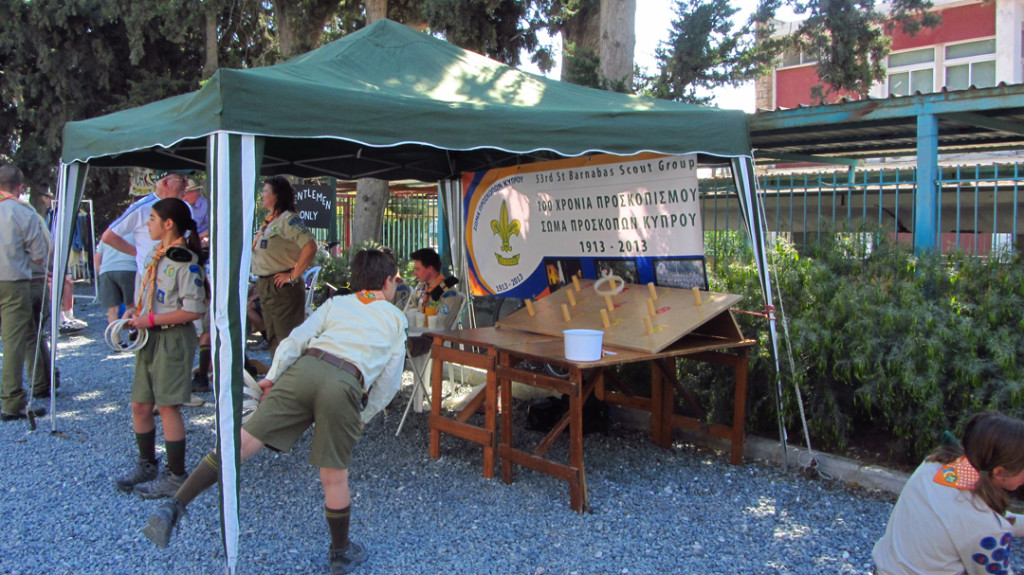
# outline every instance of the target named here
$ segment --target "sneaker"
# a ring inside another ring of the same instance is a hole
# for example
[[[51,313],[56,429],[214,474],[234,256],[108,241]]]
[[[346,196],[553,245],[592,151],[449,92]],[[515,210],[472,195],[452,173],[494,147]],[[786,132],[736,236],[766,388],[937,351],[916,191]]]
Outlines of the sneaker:
[[[330,563],[331,575],[347,574],[352,572],[355,568],[366,560],[368,556],[364,548],[360,545],[354,542],[350,541],[348,546],[343,549],[330,550],[329,559]]]
[[[136,485],[151,481],[158,476],[159,466],[159,461],[150,462],[140,458],[133,470],[119,477],[115,480],[115,484],[120,491],[127,493],[131,493]]]
[[[185,512],[185,505],[173,496],[170,500],[163,502],[149,518],[147,524],[143,530],[143,534],[153,543],[162,548],[166,548],[174,529]]]
[[[135,485],[134,492],[144,499],[156,499],[168,497],[172,497],[182,485],[187,477],[186,474],[177,475],[173,473],[165,467],[162,472],[153,480]]]
[[[59,328],[59,332],[63,334],[74,333],[83,329],[88,326],[84,321],[76,319],[70,319],[62,322]]]
[[[205,404],[204,400],[193,393],[188,401],[181,405],[188,407],[199,407]]]
[[[32,418],[44,416],[47,410],[43,407],[34,407],[30,413],[26,406],[21,409],[20,411],[13,413],[0,412],[0,421],[6,422],[10,421],[21,420],[28,418],[31,416]]]
[[[212,390],[208,377],[204,374],[197,372],[192,379],[192,393],[210,393]]]

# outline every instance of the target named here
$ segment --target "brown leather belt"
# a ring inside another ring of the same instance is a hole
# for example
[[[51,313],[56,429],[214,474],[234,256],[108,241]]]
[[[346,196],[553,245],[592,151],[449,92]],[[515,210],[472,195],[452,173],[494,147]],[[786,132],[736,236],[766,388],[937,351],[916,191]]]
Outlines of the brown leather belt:
[[[352,375],[360,382],[364,382],[362,375],[357,366],[342,358],[338,357],[318,348],[310,348],[305,351],[304,355],[313,357],[319,359]]]
[[[288,273],[290,274],[292,270],[291,268],[284,270],[267,275],[262,275],[256,276],[260,279],[270,279],[274,278],[277,274],[282,273]]]

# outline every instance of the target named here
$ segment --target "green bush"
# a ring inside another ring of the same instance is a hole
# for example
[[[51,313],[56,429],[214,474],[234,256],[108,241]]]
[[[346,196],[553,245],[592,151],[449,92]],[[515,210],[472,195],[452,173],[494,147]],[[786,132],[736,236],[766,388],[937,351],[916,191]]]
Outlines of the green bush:
[[[859,433],[882,433],[889,438],[889,458],[912,465],[935,446],[942,430],[953,429],[978,410],[995,409],[1016,417],[1024,417],[1024,337],[1024,272],[1019,255],[1005,254],[987,259],[964,255],[915,257],[909,247],[891,242],[885,234],[822,234],[822,242],[800,252],[782,240],[772,248],[773,269],[782,298],[778,300],[783,421],[791,436],[801,428],[794,388],[799,384],[814,447],[842,452]],[[752,352],[748,408],[748,431],[777,435],[775,365],[764,319],[742,314],[736,317],[746,335],[760,340]],[[758,311],[764,306],[759,283],[749,250],[731,249],[712,266],[709,275],[712,290],[745,295],[738,307]],[[702,398],[712,419],[728,421],[731,416],[731,373],[680,361],[680,378]]]

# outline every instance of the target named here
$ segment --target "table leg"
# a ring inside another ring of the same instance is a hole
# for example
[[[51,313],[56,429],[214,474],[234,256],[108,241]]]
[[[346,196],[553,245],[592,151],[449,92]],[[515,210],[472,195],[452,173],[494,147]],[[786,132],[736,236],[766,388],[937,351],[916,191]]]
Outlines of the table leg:
[[[570,399],[569,413],[570,417],[569,427],[570,435],[569,457],[571,466],[575,471],[570,482],[570,507],[577,512],[582,512],[587,503],[587,498],[584,469],[582,437],[582,415],[584,400],[582,376],[582,370],[572,366],[570,370],[570,379],[574,384]]]
[[[492,439],[488,444],[484,445],[483,470],[483,478],[493,478],[494,474],[495,455],[497,448],[496,442],[498,397],[498,384],[496,371],[492,368],[487,371],[485,387],[485,400],[484,404],[485,414],[485,422],[484,426]],[[492,348],[487,352],[493,366],[496,358],[496,351]]]
[[[742,464],[745,436],[745,419],[749,354],[748,350],[742,350],[735,364],[734,412],[732,429],[733,435],[731,442],[731,464],[738,465]]]
[[[441,409],[441,400],[443,383],[442,380],[442,366],[443,362],[439,356],[439,351],[435,351],[438,346],[437,339],[431,349],[432,360],[431,381],[431,417],[440,417]],[[430,458],[437,459],[440,457],[440,430],[433,426],[430,426],[429,452]]]
[[[511,381],[503,378],[496,378],[497,386],[500,394],[501,432],[501,445],[511,448],[513,431],[512,386]],[[502,480],[509,485],[513,480],[513,472],[512,461],[507,457],[501,457]],[[510,358],[505,354],[498,354],[498,365],[505,367],[511,367],[512,363]]]

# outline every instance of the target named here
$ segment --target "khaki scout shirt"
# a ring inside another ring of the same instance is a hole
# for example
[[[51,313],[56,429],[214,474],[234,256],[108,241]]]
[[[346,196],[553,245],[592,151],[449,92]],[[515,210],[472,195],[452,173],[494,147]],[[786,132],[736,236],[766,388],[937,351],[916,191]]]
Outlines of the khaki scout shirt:
[[[0,195],[0,281],[12,281],[29,280],[32,276],[32,260],[45,260],[49,250],[45,223],[35,210],[15,198],[3,199]]]
[[[155,284],[156,293],[152,298],[153,309],[149,309],[151,298],[149,293],[143,293],[144,275],[136,274],[136,288],[137,300],[141,302],[142,308],[137,311],[137,315],[142,316],[151,313],[159,314],[171,312],[181,309],[192,313],[203,314],[207,312],[206,293],[204,285],[205,271],[198,263],[198,256],[189,252],[191,256],[190,262],[177,262],[165,256],[160,260]]]
[[[298,260],[301,249],[308,243],[316,240],[298,215],[290,211],[285,211],[267,225],[263,232],[256,237],[252,259],[251,272],[258,276],[265,276],[292,269]]]

